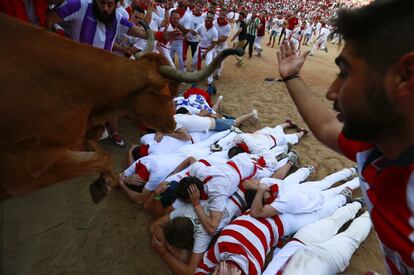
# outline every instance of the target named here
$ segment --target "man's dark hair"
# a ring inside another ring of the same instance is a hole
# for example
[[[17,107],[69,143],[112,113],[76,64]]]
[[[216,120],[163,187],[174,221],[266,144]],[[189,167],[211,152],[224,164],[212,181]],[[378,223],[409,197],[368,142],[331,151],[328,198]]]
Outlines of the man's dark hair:
[[[229,150],[228,155],[229,158],[232,158],[237,155],[241,153],[242,153],[246,152],[239,146],[237,145],[233,147]]]
[[[189,187],[191,184],[195,184],[200,191],[202,191],[204,183],[199,179],[197,177],[189,176],[181,179],[175,192],[175,196],[181,201],[185,201],[189,200],[189,196],[188,191]]]
[[[377,0],[369,5],[358,9],[350,10],[340,10],[337,17],[334,22],[337,28],[337,32],[343,35],[344,39],[350,43],[356,55],[365,60],[373,70],[383,73],[393,64],[406,53],[414,50],[414,37],[412,33],[414,29],[414,22],[413,18],[414,12],[414,0]]]
[[[176,110],[176,114],[188,114],[189,113],[188,109],[185,108],[185,107],[181,107]]]
[[[192,251],[194,243],[194,226],[192,222],[189,218],[183,217],[177,217],[169,221],[165,229],[165,233],[166,241],[173,246],[180,249],[185,249],[189,251]]]
[[[245,198],[247,209],[251,208],[253,201],[257,192],[256,190],[247,190],[245,194]]]
[[[135,11],[142,14],[145,14],[144,8],[143,10],[140,6],[134,6],[133,9],[133,11]]]
[[[243,16],[245,19],[246,16],[244,12],[241,12],[240,11],[239,16]]]
[[[139,146],[135,147],[131,152],[131,154],[134,160],[135,161],[141,158],[142,156],[141,157],[139,150],[140,152],[140,150]]]

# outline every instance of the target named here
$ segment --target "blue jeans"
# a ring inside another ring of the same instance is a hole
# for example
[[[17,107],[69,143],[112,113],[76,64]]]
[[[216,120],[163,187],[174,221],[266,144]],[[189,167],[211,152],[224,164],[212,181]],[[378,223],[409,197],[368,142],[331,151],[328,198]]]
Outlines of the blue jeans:
[[[235,120],[233,119],[221,119],[215,118],[215,131],[224,131],[230,129],[235,124]]]

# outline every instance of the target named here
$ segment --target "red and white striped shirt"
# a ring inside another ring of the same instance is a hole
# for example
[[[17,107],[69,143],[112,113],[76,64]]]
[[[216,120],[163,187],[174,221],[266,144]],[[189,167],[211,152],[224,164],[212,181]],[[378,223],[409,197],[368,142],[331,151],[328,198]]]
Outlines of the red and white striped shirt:
[[[218,264],[223,261],[231,262],[237,265],[244,274],[254,275],[262,272],[264,265],[266,256],[273,247],[277,245],[280,236],[283,236],[283,226],[278,216],[274,216],[266,219],[263,218],[257,219],[250,216],[250,211],[247,211],[241,216],[237,218],[227,226],[223,228],[217,241],[204,255],[203,259],[199,264],[196,270],[196,274],[208,274],[213,271]]]
[[[360,173],[361,188],[363,195],[367,198],[370,215],[379,238],[388,269],[389,274],[414,274],[414,145],[394,160],[388,160],[374,145],[366,143],[349,140],[342,133],[339,137],[339,145],[344,154],[352,160],[357,162]]]

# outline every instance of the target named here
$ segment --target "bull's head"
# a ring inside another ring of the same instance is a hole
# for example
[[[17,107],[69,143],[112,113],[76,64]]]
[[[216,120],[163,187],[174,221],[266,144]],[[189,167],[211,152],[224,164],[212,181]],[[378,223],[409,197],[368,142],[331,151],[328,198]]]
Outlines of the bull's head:
[[[149,92],[137,95],[134,99],[141,103],[138,109],[134,110],[134,114],[139,114],[137,120],[140,125],[147,126],[165,132],[170,132],[174,130],[175,126],[175,122],[173,118],[175,111],[172,100],[177,94],[180,83],[194,83],[199,82],[205,79],[210,75],[218,68],[225,58],[231,55],[235,55],[242,56],[244,53],[243,49],[226,49],[216,56],[210,65],[206,67],[202,70],[197,72],[182,72],[170,66],[166,60],[159,56],[155,59],[161,59],[164,61],[157,62],[158,66],[156,72],[152,72],[148,66],[148,78],[151,85],[148,85]],[[143,20],[139,23],[146,29],[148,36],[148,40],[146,49],[135,55],[135,59],[146,59],[154,61],[155,56],[151,55],[144,56],[151,51],[152,53],[154,36],[147,24]],[[142,104],[144,102],[149,104]]]

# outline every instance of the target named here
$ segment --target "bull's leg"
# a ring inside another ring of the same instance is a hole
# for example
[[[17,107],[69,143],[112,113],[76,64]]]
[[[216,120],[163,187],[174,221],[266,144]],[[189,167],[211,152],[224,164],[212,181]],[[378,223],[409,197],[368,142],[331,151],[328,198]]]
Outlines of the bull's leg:
[[[54,172],[64,178],[71,178],[85,175],[97,172],[101,174],[97,180],[90,185],[90,192],[94,203],[97,203],[104,198],[112,186],[116,185],[118,178],[114,172],[112,166],[112,159],[110,155],[103,151],[89,152],[66,151],[63,157],[59,161],[59,170]]]

